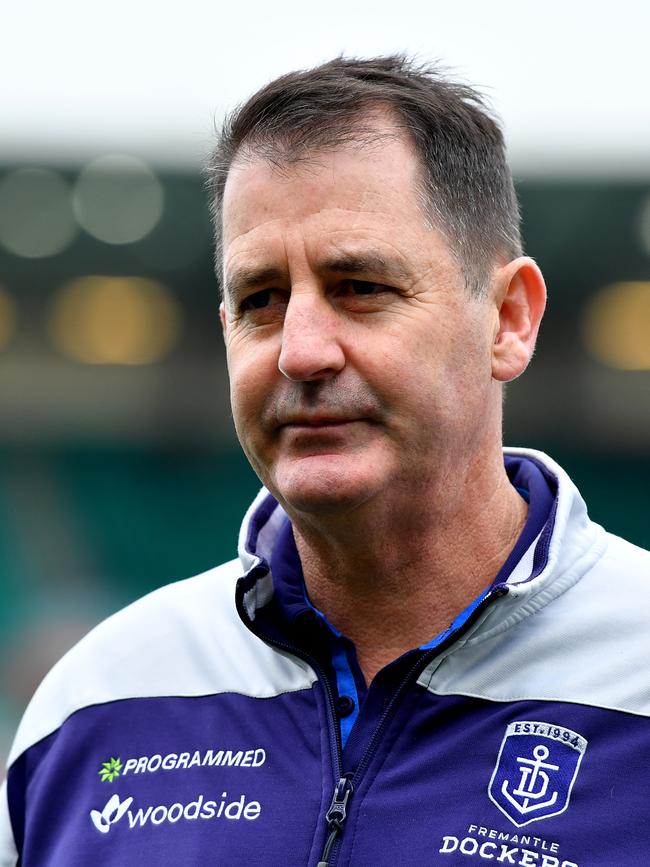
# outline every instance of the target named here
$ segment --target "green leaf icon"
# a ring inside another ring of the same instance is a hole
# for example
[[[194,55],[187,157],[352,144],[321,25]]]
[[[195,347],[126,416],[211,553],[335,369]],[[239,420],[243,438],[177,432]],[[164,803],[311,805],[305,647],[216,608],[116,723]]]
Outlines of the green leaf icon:
[[[119,758],[111,757],[109,761],[102,763],[101,767],[98,773],[102,782],[112,782],[119,776],[123,766]]]

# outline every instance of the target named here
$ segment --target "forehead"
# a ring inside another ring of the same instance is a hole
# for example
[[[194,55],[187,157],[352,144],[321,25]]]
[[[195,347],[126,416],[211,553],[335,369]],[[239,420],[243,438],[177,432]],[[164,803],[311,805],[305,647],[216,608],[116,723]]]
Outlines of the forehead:
[[[251,254],[263,247],[283,245],[288,238],[301,238],[305,245],[334,243],[343,236],[354,242],[370,236],[392,243],[403,233],[422,232],[428,228],[420,198],[420,164],[409,142],[393,133],[374,143],[360,146],[347,146],[317,153],[295,163],[276,165],[253,154],[237,160],[230,169],[224,193],[223,210],[223,241],[225,266],[231,259]]]

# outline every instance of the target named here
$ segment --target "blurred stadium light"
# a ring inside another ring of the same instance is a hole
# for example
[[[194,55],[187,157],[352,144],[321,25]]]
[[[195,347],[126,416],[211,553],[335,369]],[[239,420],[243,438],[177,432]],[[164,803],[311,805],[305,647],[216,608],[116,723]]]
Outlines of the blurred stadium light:
[[[8,172],[0,181],[0,244],[10,252],[22,257],[41,258],[56,255],[67,247],[77,233],[77,227],[73,214],[69,186],[62,175],[49,169],[27,167]]]
[[[10,294],[0,286],[0,351],[2,351],[11,341],[15,333],[17,325],[14,300]]]
[[[141,277],[121,277],[87,276],[74,279],[60,289],[53,299],[48,323],[50,335],[55,348],[75,361],[88,364],[109,364],[138,365],[155,363],[166,357],[179,339],[182,327],[180,306],[173,295],[160,282]]]
[[[582,325],[585,346],[594,358],[614,369],[626,371],[650,371],[650,280],[611,284],[598,291],[585,306]]]
[[[162,217],[164,204],[163,188],[152,169],[143,161],[135,157],[122,155],[106,155],[92,160],[81,171],[74,188],[73,201],[74,212],[80,224],[91,236],[110,244],[126,244],[135,242],[149,234]]]

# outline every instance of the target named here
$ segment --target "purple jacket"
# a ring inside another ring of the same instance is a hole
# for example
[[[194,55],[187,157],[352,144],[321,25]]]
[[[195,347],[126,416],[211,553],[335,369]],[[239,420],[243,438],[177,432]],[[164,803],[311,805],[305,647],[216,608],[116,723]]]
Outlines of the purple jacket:
[[[351,653],[336,656],[348,639],[323,637],[328,626],[282,572],[277,540],[287,531],[286,514],[264,490],[248,512],[241,534],[239,559],[195,578],[160,589],[102,623],[57,664],[37,692],[17,733],[0,802],[0,867],[207,867],[290,867],[520,865],[526,867],[630,867],[650,863],[650,778],[643,761],[650,751],[650,628],[650,554],[610,535],[589,520],[584,503],[567,475],[546,456],[532,451],[506,450],[506,460],[535,511],[536,494],[526,485],[526,465],[546,481],[550,505],[527,529],[495,582],[442,633],[385,668],[364,692]]]

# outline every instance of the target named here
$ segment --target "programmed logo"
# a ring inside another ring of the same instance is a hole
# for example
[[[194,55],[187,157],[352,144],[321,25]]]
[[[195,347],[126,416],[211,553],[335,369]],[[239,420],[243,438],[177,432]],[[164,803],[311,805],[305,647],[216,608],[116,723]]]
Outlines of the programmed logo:
[[[536,721],[518,721],[509,724],[502,742],[497,761],[488,789],[489,798],[513,824],[519,827],[560,814],[567,809],[572,791],[587,744],[586,739],[570,729]]]
[[[102,782],[107,782],[112,783],[116,778],[120,776],[123,766],[120,758],[112,757],[107,761],[102,763],[98,773]]]

